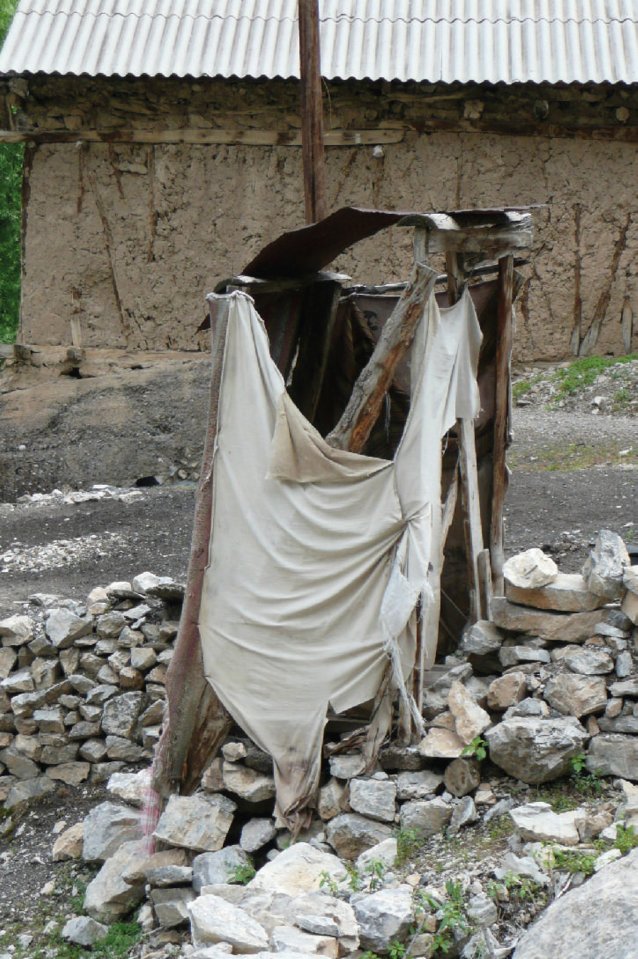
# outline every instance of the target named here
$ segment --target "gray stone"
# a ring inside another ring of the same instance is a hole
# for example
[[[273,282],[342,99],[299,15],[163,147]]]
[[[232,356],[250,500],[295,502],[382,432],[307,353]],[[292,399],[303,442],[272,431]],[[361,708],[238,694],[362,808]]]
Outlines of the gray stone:
[[[320,788],[318,802],[318,813],[321,819],[325,821],[330,820],[340,813],[348,810],[348,797],[349,791],[347,783],[340,781],[332,776],[325,785]]]
[[[500,631],[491,623],[485,620],[479,620],[468,628],[463,635],[460,646],[460,651],[465,655],[486,656],[492,653],[498,652],[503,641],[503,637]]]
[[[151,899],[159,925],[164,928],[173,928],[185,924],[189,921],[188,905],[194,901],[195,897],[193,890],[186,888],[154,888],[151,892]]]
[[[623,697],[638,698],[638,679],[629,679],[611,684],[610,689],[610,695],[617,697]]]
[[[319,955],[329,957],[329,959],[337,959],[339,952],[337,938],[324,935],[311,934],[293,926],[280,925],[274,930],[271,936],[272,944],[277,953],[288,952],[295,952],[306,955]]]
[[[456,733],[465,744],[469,744],[492,724],[489,714],[478,705],[464,685],[460,681],[455,681],[451,684],[448,696],[448,706],[454,718]]]
[[[81,721],[76,723],[69,729],[68,736],[70,740],[86,740],[99,736],[101,729],[101,722],[95,722]]]
[[[4,809],[8,811],[20,809],[33,801],[41,798],[45,795],[55,792],[56,788],[56,784],[44,776],[37,778],[33,778],[16,783],[9,788],[6,799],[4,802]]]
[[[35,688],[33,679],[30,668],[26,667],[12,673],[5,679],[0,684],[3,690],[9,695],[32,692]]]
[[[264,928],[244,910],[215,895],[202,895],[187,906],[190,915],[193,944],[197,947],[228,941],[237,953],[257,953],[268,948],[268,936]]]
[[[465,796],[477,788],[481,780],[480,765],[476,759],[460,757],[454,760],[446,767],[444,776],[445,788],[453,795],[457,797]]]
[[[101,638],[110,639],[114,639],[118,637],[122,630],[128,624],[125,617],[120,611],[112,611],[97,617],[96,632]]]
[[[570,959],[636,959],[636,930],[638,926],[638,849],[621,859],[609,865],[581,886],[568,892],[552,903],[523,935],[515,951],[513,959],[547,959],[553,957]]]
[[[451,759],[460,757],[467,744],[452,730],[440,727],[432,727],[418,745],[418,749],[422,756],[429,758],[438,758]]]
[[[473,924],[481,926],[489,926],[494,924],[498,918],[498,911],[496,905],[492,899],[486,896],[476,895],[469,899],[465,908],[466,914]]]
[[[469,796],[465,796],[453,805],[452,810],[452,816],[448,828],[448,834],[454,835],[467,825],[474,823],[479,819],[474,800]]]
[[[100,684],[92,688],[86,696],[86,700],[88,704],[100,705],[105,703],[119,692],[119,688],[115,685],[109,684]]]
[[[559,573],[554,581],[541,588],[521,588],[506,584],[505,595],[510,602],[542,610],[564,612],[577,612],[594,610],[604,604],[604,599],[590,592],[582,575]]]
[[[74,918],[66,922],[61,932],[61,937],[71,943],[86,947],[90,947],[101,940],[105,938],[108,933],[108,926],[100,923],[89,917],[83,916]]]
[[[242,828],[239,845],[244,850],[249,853],[256,852],[264,847],[274,839],[277,831],[274,822],[271,818],[252,818]]]
[[[590,591],[608,601],[621,600],[623,592],[623,576],[625,567],[630,566],[630,561],[626,546],[619,535],[609,530],[601,530],[598,535],[588,558],[583,567],[583,575]]]
[[[350,779],[349,798],[350,806],[356,812],[375,820],[386,822],[394,822],[396,807],[396,795],[397,791],[395,783],[390,780],[378,781],[371,779]]]
[[[252,868],[252,861],[247,852],[238,845],[224,847],[216,852],[206,852],[195,857],[192,864],[193,874],[193,887],[198,894],[204,886],[224,883],[231,883],[239,881],[236,877],[238,870]]]
[[[245,766],[224,761],[222,767],[222,773],[225,789],[246,801],[255,803],[274,798],[275,794],[275,786],[273,777],[256,771]]]
[[[144,885],[131,885],[124,880],[123,875],[135,862],[144,856],[144,841],[125,842],[114,854],[106,860],[97,874],[87,887],[84,902],[84,908],[89,915],[98,920],[113,921],[127,915],[144,897]]]
[[[366,765],[366,759],[360,754],[343,754],[340,753],[330,756],[329,762],[331,775],[336,778],[346,780],[357,777],[364,772]]]
[[[569,649],[562,660],[572,672],[578,673],[582,675],[603,675],[612,672],[614,668],[614,662],[611,656],[606,651],[597,649],[593,647],[579,647]]]
[[[452,813],[452,807],[439,797],[429,800],[418,800],[405,803],[400,809],[400,822],[402,830],[408,829],[416,832],[420,839],[424,840],[443,831],[451,819]]]
[[[0,637],[1,645],[5,647],[19,647],[25,645],[33,639],[33,624],[30,617],[18,614],[14,614],[0,622]]]
[[[108,700],[104,707],[102,722],[102,729],[105,734],[126,738],[130,738],[133,733],[142,708],[143,696],[142,692],[128,692]]]
[[[131,808],[109,802],[104,802],[93,808],[85,819],[84,834],[83,859],[88,862],[98,862],[106,860],[116,852],[122,844],[141,838],[142,831],[140,814]]]
[[[35,710],[33,717],[41,732],[50,733],[64,733],[65,729],[63,710],[58,706]]]
[[[14,744],[10,744],[7,748],[0,750],[0,762],[4,764],[12,775],[19,779],[23,780],[34,779],[40,774],[39,766],[16,748]]]
[[[0,680],[3,680],[7,678],[11,672],[17,660],[17,654],[13,648],[9,647],[0,648]]]
[[[381,749],[379,756],[379,762],[383,770],[417,771],[422,769],[424,765],[423,759],[415,746],[408,746],[396,743],[391,743]]]
[[[135,762],[139,761],[145,757],[144,749],[132,742],[127,738],[109,735],[105,739],[108,757],[113,760],[120,760],[128,762]]]
[[[431,770],[421,770],[417,771],[407,771],[401,772],[396,776],[397,798],[400,802],[425,799],[434,794],[443,782],[443,775]]]
[[[634,665],[632,655],[627,649],[619,653],[616,658],[615,667],[616,676],[620,679],[624,679],[630,676],[634,670]]]
[[[581,724],[573,717],[555,718],[515,717],[503,721],[486,732],[485,737],[489,746],[490,759],[512,776],[530,784],[544,783],[560,777],[570,771],[570,759],[582,751],[588,736]]]
[[[523,663],[549,663],[551,659],[550,653],[545,649],[527,645],[517,644],[519,645],[508,645],[502,646],[499,652],[499,660],[504,669],[519,665]]]
[[[370,820],[365,817],[355,813],[342,813],[328,822],[326,826],[326,835],[329,843],[342,859],[354,860],[365,850],[391,836],[393,831],[385,824]]]
[[[150,886],[157,888],[166,888],[187,885],[192,885],[193,874],[193,870],[191,866],[183,865],[170,864],[149,868],[146,872],[146,879]]]
[[[558,575],[558,568],[553,560],[545,554],[538,548],[531,548],[512,557],[503,564],[503,575],[506,582],[513,586],[525,589],[536,589],[547,585],[555,580]]]
[[[517,632],[527,632],[546,641],[571,642],[582,642],[594,635],[596,626],[600,621],[600,611],[573,613],[564,613],[548,612],[516,605],[501,597],[493,597],[490,607],[492,621],[501,628]]]
[[[393,942],[402,940],[413,923],[413,903],[411,886],[403,885],[393,889],[385,889],[356,899],[353,903],[354,912],[358,923],[361,947],[377,953],[386,953]]]
[[[638,782],[638,738],[630,735],[624,735],[616,733],[602,733],[592,738],[587,755],[587,767],[590,772],[604,776],[618,776],[634,782]]]
[[[143,769],[136,773],[115,773],[109,780],[107,787],[108,792],[124,802],[137,807],[143,807],[151,781],[151,769]]]
[[[571,674],[560,674],[551,678],[546,684],[543,695],[549,704],[561,714],[578,717],[604,711],[607,701],[607,687],[604,679]]]
[[[525,674],[519,671],[513,671],[492,681],[489,686],[487,694],[487,704],[489,709],[496,711],[503,711],[525,698],[527,687],[527,680]]]
[[[499,867],[493,871],[497,879],[502,879],[509,874],[528,878],[539,885],[546,886],[549,884],[549,879],[532,856],[528,856],[520,857],[511,852],[507,852],[504,856]]]
[[[602,732],[607,732],[624,733],[638,735],[638,716],[634,715],[621,715],[616,718],[601,717],[597,722]]]
[[[74,762],[78,753],[78,747],[77,743],[70,743],[63,746],[57,746],[47,745],[43,747],[40,757],[40,762],[44,765],[51,765],[56,766],[65,763]]]
[[[305,842],[297,842],[281,852],[275,859],[267,863],[259,870],[254,878],[248,885],[248,890],[282,894],[295,897],[307,893],[320,891],[322,878],[325,874],[336,882],[346,879],[346,868],[339,858]],[[372,824],[388,831],[386,827]]]
[[[96,738],[87,740],[80,746],[78,755],[83,759],[91,763],[98,763],[106,756],[107,750],[106,743],[101,739]]]
[[[510,810],[509,814],[521,837],[524,841],[537,842],[554,842],[564,845],[577,845],[580,840],[578,827],[585,819],[585,811],[580,809],[559,813],[554,812],[550,804],[543,802],[532,802]]]
[[[65,649],[73,645],[74,641],[92,631],[92,617],[82,618],[76,615],[68,609],[62,608],[55,608],[49,613],[45,621],[45,631],[54,647],[60,650]]]
[[[518,703],[508,708],[504,714],[503,718],[508,719],[512,717],[548,717],[550,713],[550,709],[547,703],[543,700],[528,697],[522,700]]]
[[[191,796],[171,796],[155,830],[156,838],[170,845],[201,851],[216,851],[222,848],[231,825],[236,808],[236,804],[225,796],[196,794]]]
[[[46,770],[46,774],[50,779],[63,782],[68,785],[76,786],[88,779],[90,772],[90,764],[87,762],[69,762],[50,767]]]

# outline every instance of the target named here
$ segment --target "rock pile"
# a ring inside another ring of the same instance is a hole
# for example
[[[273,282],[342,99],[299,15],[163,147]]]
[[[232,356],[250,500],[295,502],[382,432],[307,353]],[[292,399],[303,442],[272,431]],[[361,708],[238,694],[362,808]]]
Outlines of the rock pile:
[[[58,782],[74,785],[86,780],[104,781],[126,763],[149,760],[162,723],[165,693],[164,682],[176,632],[183,587],[170,579],[143,573],[130,582],[119,582],[92,590],[85,604],[36,593],[29,612],[14,615],[0,622],[0,800],[8,811],[20,806],[24,801],[52,791]]]

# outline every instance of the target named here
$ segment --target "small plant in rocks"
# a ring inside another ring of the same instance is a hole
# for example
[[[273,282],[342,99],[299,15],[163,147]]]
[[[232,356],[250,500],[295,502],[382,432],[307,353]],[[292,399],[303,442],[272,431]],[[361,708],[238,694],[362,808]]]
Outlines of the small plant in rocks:
[[[334,878],[328,871],[325,870],[321,872],[319,879],[319,887],[330,895],[337,896],[339,892],[339,886],[337,882]]]
[[[480,762],[486,759],[488,754],[488,745],[485,739],[480,736],[477,736],[468,744],[463,748],[461,755],[465,757],[469,757],[477,759]]]
[[[416,854],[421,844],[421,835],[417,830],[409,828],[398,829],[396,836],[397,844],[397,852],[395,862],[396,866],[400,868],[413,856]]]
[[[574,850],[567,850],[555,848],[552,851],[553,863],[555,869],[568,872],[572,874],[576,874],[580,873],[587,877],[591,876],[594,872],[594,866],[598,853],[590,853]]]
[[[423,891],[420,894],[422,908],[426,906],[433,911],[437,920],[437,927],[433,937],[432,943],[435,955],[448,955],[458,938],[462,938],[470,932],[471,927],[465,911],[462,884],[458,881],[448,880],[445,885],[446,898],[440,901],[434,896]]]
[[[580,794],[588,796],[599,796],[602,792],[603,788],[603,784],[600,778],[594,773],[587,772],[586,761],[586,757],[582,752],[572,757],[570,762],[571,768],[571,777],[575,787]]]
[[[256,870],[252,864],[247,863],[238,865],[231,874],[229,878],[230,883],[241,885],[246,885],[253,879],[256,874]]]
[[[634,827],[630,825],[626,827],[619,824],[617,826],[614,847],[618,849],[624,855],[628,853],[633,849],[638,847],[638,834],[636,834]]]

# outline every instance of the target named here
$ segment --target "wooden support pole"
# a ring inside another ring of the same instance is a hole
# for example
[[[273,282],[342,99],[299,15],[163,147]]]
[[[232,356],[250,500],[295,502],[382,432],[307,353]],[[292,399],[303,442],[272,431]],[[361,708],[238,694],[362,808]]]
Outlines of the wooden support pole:
[[[326,442],[335,448],[357,452],[361,452],[379,415],[384,397],[392,382],[397,367],[410,347],[428,298],[436,280],[436,272],[422,263],[417,263],[411,280],[385,325],[371,357],[355,382],[349,402],[336,427],[326,438]]]
[[[221,743],[230,726],[230,718],[205,678],[198,625],[204,574],[208,561],[209,545],[212,522],[214,452],[216,444],[220,391],[228,321],[228,302],[218,300],[211,308],[212,336],[210,402],[201,473],[196,498],[193,533],[184,601],[174,653],[168,670],[166,685],[168,711],[166,725],[156,752],[153,774],[155,789],[164,796],[177,788],[187,793],[195,786],[209,758]]]
[[[326,215],[325,193],[325,166],[323,126],[319,24],[318,0],[298,0],[301,102],[302,144],[305,209],[306,223],[312,223],[318,221]]]
[[[480,506],[474,423],[469,419],[460,419],[456,422],[459,441],[461,481],[467,559],[470,582],[470,616],[474,623],[488,613],[482,610],[480,580],[478,562],[480,554],[483,550],[483,539]]]
[[[508,471],[506,463],[506,451],[508,444],[510,409],[510,367],[512,343],[513,258],[510,254],[499,259],[499,279],[496,350],[494,435],[493,452],[492,510],[490,536],[493,587],[496,594],[501,595],[503,591],[502,571],[504,560],[503,517],[504,501],[508,483]]]

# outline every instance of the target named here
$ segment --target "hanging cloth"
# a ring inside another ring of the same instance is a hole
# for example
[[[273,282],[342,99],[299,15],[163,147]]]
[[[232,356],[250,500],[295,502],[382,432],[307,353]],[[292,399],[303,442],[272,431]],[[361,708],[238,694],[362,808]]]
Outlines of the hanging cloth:
[[[441,439],[460,416],[473,418],[480,410],[476,374],[481,334],[469,293],[449,310],[440,310],[433,296],[428,296],[412,349],[411,406],[402,440],[393,461],[332,449],[292,402],[270,353],[266,331],[249,295],[235,292],[229,296],[229,316],[220,390],[209,562],[204,579],[199,625],[206,678],[238,725],[273,758],[279,820],[294,829],[301,811],[313,801],[319,779],[322,741],[328,706],[339,713],[376,697],[390,658],[403,681],[413,669],[416,644],[416,607],[420,596],[424,605],[426,662],[434,660],[438,627],[438,581],[432,581],[430,556],[438,556],[441,513]]]

